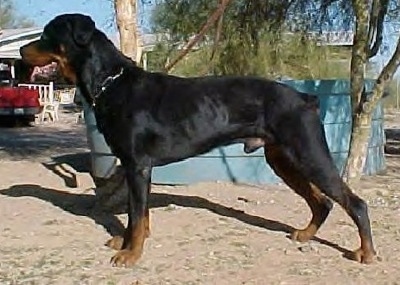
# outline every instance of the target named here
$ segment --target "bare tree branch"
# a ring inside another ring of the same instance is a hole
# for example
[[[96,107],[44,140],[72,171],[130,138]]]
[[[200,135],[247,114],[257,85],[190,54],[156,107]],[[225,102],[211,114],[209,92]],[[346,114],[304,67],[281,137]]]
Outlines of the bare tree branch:
[[[374,57],[377,53],[382,43],[383,39],[383,27],[385,16],[387,13],[389,5],[389,0],[374,0],[372,5],[370,22],[369,27],[369,34],[368,38],[369,46],[367,50],[367,54],[368,58]]]
[[[215,34],[213,46],[212,51],[210,58],[210,61],[212,61],[214,57],[217,50],[217,49],[221,36],[223,24],[223,13],[222,13],[219,18],[216,31]],[[220,0],[223,1],[225,0]]]
[[[400,38],[399,36],[396,49],[386,66],[384,67],[377,80],[373,89],[371,98],[366,102],[364,104],[363,108],[364,112],[371,113],[378,100],[382,97],[385,85],[390,81],[400,65]]]
[[[189,52],[193,47],[193,46],[201,40],[205,34],[211,27],[220,17],[223,13],[228,5],[230,1],[231,0],[223,0],[213,14],[210,16],[197,35],[188,42],[182,50],[181,52],[175,59],[165,66],[165,71],[167,72],[187,54],[189,53]]]
[[[375,41],[376,37],[376,32],[380,7],[380,0],[373,0],[371,7],[369,26],[368,37],[368,42],[371,44]]]

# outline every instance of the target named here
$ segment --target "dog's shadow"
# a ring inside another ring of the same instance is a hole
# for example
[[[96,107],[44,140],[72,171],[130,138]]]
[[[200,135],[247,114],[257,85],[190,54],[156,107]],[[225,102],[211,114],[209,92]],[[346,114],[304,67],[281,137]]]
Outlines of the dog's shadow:
[[[14,185],[7,189],[0,190],[0,195],[5,195],[11,197],[34,197],[50,203],[74,215],[88,217],[94,220],[96,224],[102,225],[111,235],[119,235],[124,231],[124,227],[117,217],[111,213],[101,211],[96,207],[95,198],[93,195],[85,194],[75,194],[48,188],[45,188],[38,185],[30,184],[23,184],[19,185]]]
[[[124,230],[124,226],[118,218],[113,213],[103,211],[96,206],[94,195],[84,194],[75,194],[42,187],[38,185],[26,184],[20,185],[15,185],[7,189],[0,190],[0,195],[5,195],[11,197],[25,197],[23,196],[34,197],[49,202],[58,207],[72,214],[91,218],[98,224],[104,227],[111,236],[122,235]],[[171,204],[177,205],[182,207],[206,209],[218,215],[233,218],[250,225],[263,228],[272,231],[285,233],[288,238],[294,228],[280,222],[248,214],[243,211],[212,202],[204,198],[196,196],[187,196],[174,194],[152,193],[150,197],[150,208],[155,208],[166,207]],[[313,240],[319,243],[337,250],[341,252],[346,257],[350,257],[352,252],[336,244],[314,236]]]

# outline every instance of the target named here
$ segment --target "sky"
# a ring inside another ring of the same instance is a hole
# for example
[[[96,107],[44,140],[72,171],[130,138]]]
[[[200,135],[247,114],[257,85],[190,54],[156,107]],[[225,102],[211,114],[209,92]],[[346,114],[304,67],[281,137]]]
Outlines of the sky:
[[[114,12],[113,1],[109,0],[14,0],[16,10],[19,15],[28,17],[34,21],[38,27],[42,27],[53,18],[58,15],[64,13],[79,13],[86,14],[92,17],[98,28],[104,31],[109,35],[116,33],[116,28],[114,20]],[[141,26],[143,31],[149,31],[151,11],[152,6],[151,1],[147,0],[148,5],[139,5],[139,14]]]

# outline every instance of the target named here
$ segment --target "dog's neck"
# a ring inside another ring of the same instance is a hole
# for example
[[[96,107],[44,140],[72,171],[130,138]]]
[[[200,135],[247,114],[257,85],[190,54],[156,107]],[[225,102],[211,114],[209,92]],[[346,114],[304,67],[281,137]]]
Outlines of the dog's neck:
[[[131,70],[141,71],[141,68],[136,66],[135,62],[123,55],[105,35],[98,30],[93,37],[95,37],[95,41],[88,47],[87,54],[84,61],[77,62],[74,64],[76,69],[81,71],[77,74],[77,86],[89,104],[93,104],[96,96],[101,92],[105,82],[109,81],[109,78],[113,78],[118,75],[120,75],[122,70],[125,72],[128,70],[133,71]]]

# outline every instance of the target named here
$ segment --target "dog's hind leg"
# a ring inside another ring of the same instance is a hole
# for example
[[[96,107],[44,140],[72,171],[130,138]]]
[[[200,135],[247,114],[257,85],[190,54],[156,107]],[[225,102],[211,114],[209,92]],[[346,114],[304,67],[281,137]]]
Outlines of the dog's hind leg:
[[[373,262],[374,257],[376,254],[373,244],[369,218],[368,211],[368,207],[366,202],[353,193],[347,184],[340,180],[341,185],[343,193],[339,193],[338,197],[335,193],[329,193],[330,196],[343,207],[355,223],[357,225],[361,241],[361,245],[359,249],[355,250],[349,258],[356,260],[362,263],[369,263]]]
[[[333,205],[331,201],[323,195],[319,189],[302,175],[287,156],[280,146],[276,145],[268,145],[265,149],[265,154],[267,162],[277,175],[290,187],[299,195],[305,199],[312,212],[312,218],[307,227],[301,230],[295,230],[291,235],[292,239],[305,242],[312,238],[326,219]]]
[[[322,193],[336,202],[347,212],[357,226],[361,242],[360,248],[353,252],[351,258],[363,263],[372,263],[375,252],[373,245],[367,204],[363,200],[353,193],[350,189],[343,181],[330,155],[324,132],[323,127],[317,114],[311,110],[303,109],[299,109],[284,116],[280,122],[276,126],[280,131],[276,132],[277,138],[281,145],[284,156],[296,166],[293,170],[317,187]]]
[[[349,215],[357,226],[361,242],[360,248],[356,250],[348,257],[362,263],[371,263],[376,253],[373,246],[369,215],[368,214],[368,207],[365,201],[364,201],[352,192],[348,186],[342,180],[337,171],[333,170],[334,165],[331,169],[330,173],[323,173],[326,169],[322,168],[321,165],[315,168],[313,166],[306,170],[313,183],[319,187],[322,193],[329,197],[339,204]],[[330,161],[322,159],[322,164]],[[321,172],[312,174],[311,172],[319,171]],[[333,161],[329,163],[333,166]]]

